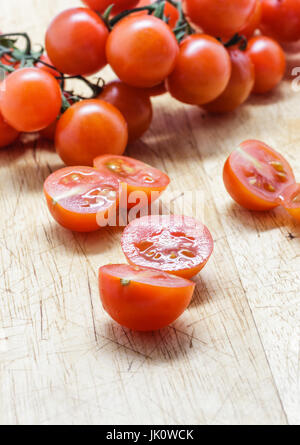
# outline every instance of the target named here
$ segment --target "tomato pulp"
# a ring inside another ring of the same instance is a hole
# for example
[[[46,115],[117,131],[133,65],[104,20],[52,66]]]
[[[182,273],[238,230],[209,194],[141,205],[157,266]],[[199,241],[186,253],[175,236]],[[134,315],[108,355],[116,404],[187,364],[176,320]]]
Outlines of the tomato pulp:
[[[280,196],[281,202],[281,203],[291,216],[297,220],[300,221],[300,184],[291,184],[290,186],[284,189]]]

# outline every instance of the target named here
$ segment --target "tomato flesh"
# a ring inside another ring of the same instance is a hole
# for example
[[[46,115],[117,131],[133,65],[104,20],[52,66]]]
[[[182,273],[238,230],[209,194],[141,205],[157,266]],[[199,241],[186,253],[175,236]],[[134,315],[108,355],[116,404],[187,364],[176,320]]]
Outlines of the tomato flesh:
[[[147,204],[158,198],[170,183],[170,178],[164,173],[138,160],[123,156],[114,156],[108,155],[97,157],[94,161],[94,167],[105,174],[111,175],[118,180],[121,185],[122,183],[122,189],[127,192],[127,197],[126,201],[129,208],[135,205],[129,201],[131,193],[140,192],[145,192],[147,199]]]
[[[249,140],[244,142],[230,155],[225,164],[223,174],[224,183],[228,192],[235,201],[247,209],[261,211],[268,210],[277,206],[280,204],[279,197],[283,190],[291,184],[295,183],[295,179],[293,171],[286,159],[274,150],[262,142],[254,140]]]
[[[300,185],[299,183],[297,184],[293,184],[286,188],[285,188],[280,197],[282,202],[283,207],[287,210],[290,215],[297,220],[300,221]]]
[[[99,269],[99,286],[100,296],[103,306],[106,311],[115,321],[124,326],[133,330],[142,331],[150,331],[164,328],[176,320],[188,306],[191,300],[195,286],[193,282],[158,270],[142,267],[135,267],[123,264],[117,265],[108,265],[104,266]]]
[[[74,231],[83,232],[97,231],[100,227],[98,222],[98,218],[106,214],[109,209],[116,209],[117,205],[119,187],[119,183],[116,179],[104,175],[100,172],[90,167],[80,166],[63,168],[51,174],[46,180],[44,184],[44,191],[50,212],[56,221],[64,227]]]
[[[189,278],[195,275],[204,267],[212,253],[213,249],[213,239],[207,227],[194,219],[189,217],[169,215],[152,215],[133,220],[124,231],[121,242],[123,251],[129,263],[138,266],[156,268],[185,278]]]

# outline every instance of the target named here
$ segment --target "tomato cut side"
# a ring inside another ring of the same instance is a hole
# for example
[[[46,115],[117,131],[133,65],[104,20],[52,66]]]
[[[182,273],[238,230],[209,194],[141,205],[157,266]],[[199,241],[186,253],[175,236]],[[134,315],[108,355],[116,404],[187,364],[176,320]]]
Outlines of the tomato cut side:
[[[195,286],[193,282],[167,273],[162,271],[143,267],[135,267],[123,264],[117,265],[108,265],[104,266],[99,269],[99,284],[100,296],[104,308],[109,315],[121,325],[133,330],[144,331],[148,331],[160,329],[167,326],[178,318],[188,306],[191,300]]]
[[[207,227],[194,219],[189,217],[169,215],[152,215],[133,220],[124,231],[121,242],[123,251],[129,263],[135,265],[143,267],[151,267],[180,276],[185,278],[189,278],[195,275],[204,267],[212,253],[213,249],[213,239]]]
[[[83,232],[88,232],[100,229],[99,218],[106,216],[109,210],[116,210],[118,198],[119,183],[115,178],[109,177],[90,167],[80,166],[63,168],[51,174],[46,180],[44,184],[44,191],[50,212],[56,221],[64,227],[74,231]]]
[[[170,183],[169,177],[164,173],[138,160],[123,156],[104,155],[96,158],[94,161],[94,167],[106,175],[110,175],[117,179],[123,186],[123,190],[127,192],[127,202],[130,209],[134,204],[134,199],[130,200],[131,193],[138,192],[145,192],[149,204],[152,200],[157,199]]]
[[[290,215],[297,220],[300,221],[300,185],[299,183],[297,184],[293,184],[286,188],[285,188],[280,197],[282,202],[283,207],[287,210]]]
[[[230,155],[225,164],[223,174],[224,183],[228,192],[234,200],[242,206],[251,210],[262,211],[272,209],[280,204],[279,196],[288,185],[295,183],[295,179],[293,171],[286,159],[267,145],[262,142],[254,140],[249,140],[244,142]]]

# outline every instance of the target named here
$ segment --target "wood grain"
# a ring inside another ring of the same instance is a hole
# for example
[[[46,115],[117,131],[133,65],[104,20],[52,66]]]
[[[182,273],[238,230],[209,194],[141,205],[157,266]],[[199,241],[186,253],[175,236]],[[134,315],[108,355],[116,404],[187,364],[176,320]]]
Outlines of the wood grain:
[[[129,154],[165,170],[173,179],[169,194],[184,190],[198,190],[202,216],[215,238],[214,255],[205,269],[198,277],[195,297],[188,311],[169,328],[150,334],[133,333],[114,324],[104,312],[99,301],[97,282],[97,268],[107,262],[124,262],[119,242],[122,230],[111,228],[87,235],[71,233],[58,226],[51,218],[43,200],[42,185],[45,177],[63,164],[46,142],[28,142],[0,152],[1,219],[0,228],[0,424],[7,424],[287,424],[300,424],[299,350],[300,282],[300,228],[281,209],[263,214],[247,212],[233,203],[224,189],[221,174],[225,158],[236,145],[246,138],[262,139],[287,156],[300,179],[299,145],[300,139],[300,93],[293,92],[287,79],[274,93],[263,97],[255,97],[235,113],[222,117],[210,117],[197,108],[184,106],[166,96],[154,100],[155,114],[152,127],[142,140],[128,148]],[[65,8],[80,5],[79,1],[1,0],[0,27],[2,31],[28,31],[36,43],[43,42],[45,28],[54,15]],[[180,212],[180,198],[174,201],[174,211]],[[297,57],[290,55],[291,67],[297,65]],[[102,76],[108,80],[112,75],[106,68]],[[186,212],[194,213],[192,206]]]

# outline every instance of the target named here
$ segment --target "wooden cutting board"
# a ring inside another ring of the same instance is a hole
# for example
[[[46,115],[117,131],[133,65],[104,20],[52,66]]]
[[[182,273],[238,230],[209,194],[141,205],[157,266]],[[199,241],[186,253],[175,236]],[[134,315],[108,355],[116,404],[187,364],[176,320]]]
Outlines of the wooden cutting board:
[[[215,251],[207,266],[196,279],[197,286],[193,301],[186,313],[169,328],[150,334],[133,333],[112,322],[103,310],[99,301],[97,277],[98,267],[109,262],[125,262],[119,243],[122,230],[106,229],[93,234],[76,234],[59,227],[49,215],[42,193],[43,179],[63,164],[48,143],[35,141],[0,151],[0,262],[0,424],[7,424],[247,424],[300,424],[299,352],[300,280],[300,228],[280,209],[265,214],[251,213],[235,205],[225,191],[222,180],[222,168],[227,155],[243,140],[250,138],[261,139],[283,153],[295,168],[296,175],[300,180],[300,93],[293,91],[288,79],[273,94],[253,98],[236,112],[222,117],[207,116],[199,108],[185,106],[166,96],[154,100],[154,120],[151,128],[141,141],[129,147],[127,153],[166,171],[172,179],[169,193],[174,194],[174,211],[180,213],[180,195],[183,190],[196,190],[201,198],[203,219],[212,232],[215,242]],[[0,3],[0,27],[3,32],[27,31],[35,43],[43,43],[46,26],[58,11],[81,4],[76,0],[13,0]],[[289,54],[289,75],[293,66],[300,65],[300,56]],[[106,80],[112,76],[107,68],[102,75]],[[193,214],[192,206],[187,212]]]

